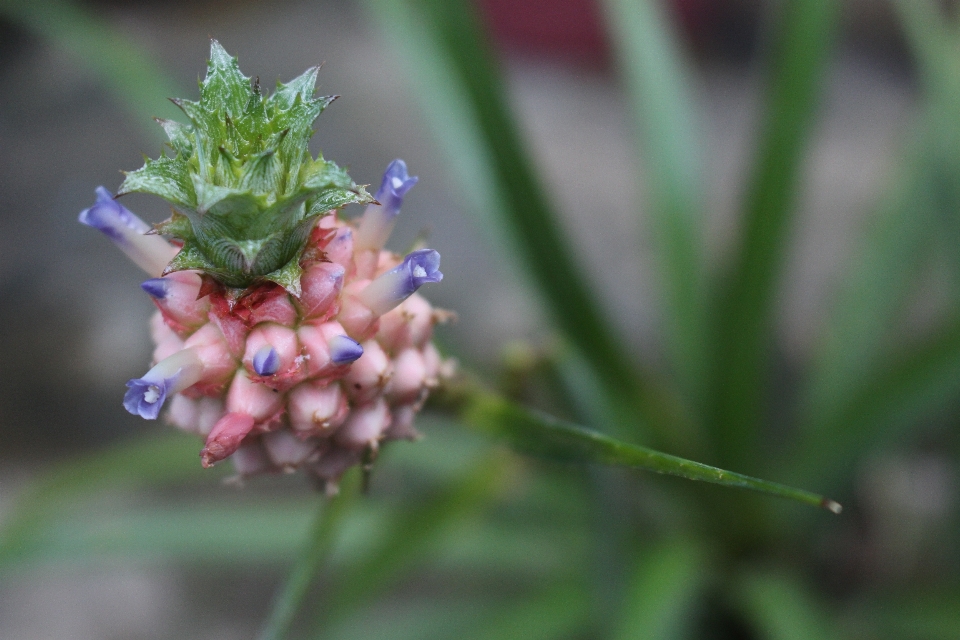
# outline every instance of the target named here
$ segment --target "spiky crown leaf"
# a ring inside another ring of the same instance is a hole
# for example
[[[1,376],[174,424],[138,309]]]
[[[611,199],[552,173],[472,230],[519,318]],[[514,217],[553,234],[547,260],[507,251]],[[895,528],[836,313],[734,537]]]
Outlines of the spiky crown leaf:
[[[228,287],[244,288],[262,280],[275,281],[298,294],[300,273],[299,260],[316,218],[348,204],[374,201],[364,188],[353,183],[345,170],[319,156],[314,160],[308,149],[314,120],[337,96],[313,97],[318,68],[314,67],[286,84],[278,83],[275,93],[266,97],[258,82],[241,74],[236,57],[232,57],[213,39],[206,77],[200,84],[200,101],[172,99],[190,120],[190,124],[158,119],[176,155],[147,159],[143,168],[128,173],[117,195],[133,192],[150,193],[166,199],[174,208],[174,216],[157,227],[159,232],[183,240],[183,247],[166,271],[197,269],[209,274]]]

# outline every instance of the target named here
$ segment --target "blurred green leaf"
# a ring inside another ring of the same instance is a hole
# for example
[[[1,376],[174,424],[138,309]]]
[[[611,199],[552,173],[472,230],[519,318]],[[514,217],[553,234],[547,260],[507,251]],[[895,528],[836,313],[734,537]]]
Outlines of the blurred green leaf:
[[[259,636],[260,640],[279,640],[286,637],[310,585],[322,567],[336,538],[337,528],[344,514],[353,502],[361,481],[358,477],[359,471],[351,470],[340,480],[340,492],[336,497],[328,498],[322,505],[309,534],[303,550],[294,562],[291,572],[281,589],[277,592],[266,620]]]
[[[804,443],[797,453],[801,472],[814,467],[833,474],[852,460],[856,452],[890,435],[892,429],[910,427],[918,416],[931,414],[957,394],[955,329],[947,322],[940,330],[918,342],[916,353],[905,352],[902,335],[903,313],[925,268],[929,269],[939,247],[954,267],[955,288],[960,292],[960,208],[960,64],[956,59],[957,37],[945,24],[932,2],[897,2],[909,43],[919,66],[924,87],[923,108],[903,160],[897,168],[894,187],[881,200],[880,209],[859,251],[852,257],[850,271],[831,314],[810,382],[802,395],[801,428]]]
[[[0,0],[0,13],[51,44],[68,52],[74,59],[78,67],[88,68],[97,73],[103,83],[111,89],[119,100],[126,103],[152,137],[158,141],[166,140],[163,131],[147,118],[147,114],[167,118],[176,117],[180,112],[166,99],[183,93],[175,82],[145,54],[142,46],[123,35],[92,11],[80,4],[63,0]]]
[[[316,622],[321,629],[326,629],[349,616],[381,592],[404,570],[427,553],[436,548],[440,540],[452,530],[468,521],[492,500],[509,477],[507,460],[500,456],[485,456],[477,465],[466,471],[454,485],[441,491],[421,504],[406,510],[384,526],[377,546],[366,554],[363,559],[352,564],[335,584]]]
[[[811,423],[803,434],[796,456],[801,468],[796,470],[794,477],[810,477],[812,471],[829,483],[842,471],[849,471],[857,455],[891,434],[892,427],[914,424],[916,420],[942,409],[960,396],[960,318],[954,321],[898,357],[892,357],[859,382],[859,386],[850,390],[839,410],[822,418],[822,422]]]
[[[134,488],[193,480],[204,474],[208,478],[221,478],[223,473],[206,471],[199,464],[199,446],[195,437],[167,430],[163,435],[139,438],[59,464],[43,474],[23,491],[0,533],[0,563],[15,558],[22,550],[30,548],[32,540],[60,510],[69,505],[80,496],[108,487]]]
[[[793,576],[774,573],[755,573],[744,578],[737,595],[742,610],[761,637],[771,640],[828,640],[838,637],[836,626],[822,607]]]
[[[695,615],[694,609],[701,591],[711,577],[712,569],[704,551],[698,544],[689,540],[679,539],[667,541],[650,547],[641,547],[639,561],[635,566],[614,640],[681,640],[690,636]]]
[[[605,0],[606,20],[630,103],[632,117],[643,157],[648,199],[645,211],[652,222],[654,245],[663,278],[660,286],[667,314],[663,324],[675,369],[692,399],[699,400],[704,380],[704,318],[705,305],[703,239],[703,189],[698,145],[699,123],[695,116],[689,75],[683,63],[677,36],[660,3],[654,0]]]
[[[491,611],[482,624],[478,625],[476,629],[458,636],[466,640],[550,640],[575,637],[589,624],[590,609],[589,605],[590,595],[583,587],[575,584],[558,583],[545,591],[528,598],[518,599]]]
[[[919,594],[915,592],[903,594],[899,597],[878,598],[862,605],[850,619],[851,626],[860,631],[870,629],[873,633],[873,637],[895,640],[956,640],[960,627],[960,593],[953,590],[925,590]]]
[[[736,463],[750,469],[761,466],[756,454],[756,439],[762,417],[772,334],[776,287],[785,256],[804,153],[810,134],[822,76],[828,60],[840,6],[833,0],[788,0],[782,4],[766,99],[767,105],[758,148],[744,206],[742,234],[736,260],[723,282],[719,300],[715,352],[714,406],[716,411],[715,436],[724,464]]]
[[[499,397],[477,391],[467,401],[461,415],[465,422],[480,430],[504,439],[520,452],[552,459],[583,463],[592,463],[640,469],[732,487],[749,489],[789,499],[839,512],[840,506],[834,502],[816,494],[713,467],[617,440],[599,433],[560,421],[544,414],[525,409]]]
[[[509,97],[475,12],[466,0],[368,0],[372,12],[404,58],[420,92],[423,112],[433,127],[468,193],[484,192],[478,202],[489,207],[483,221],[505,229],[529,281],[535,284],[553,318],[603,382],[623,402],[632,403],[638,396],[636,371],[613,332],[564,235],[534,171],[509,108]],[[665,405],[657,389],[640,389],[639,394],[643,420],[659,426]],[[635,415],[630,424],[638,425]]]

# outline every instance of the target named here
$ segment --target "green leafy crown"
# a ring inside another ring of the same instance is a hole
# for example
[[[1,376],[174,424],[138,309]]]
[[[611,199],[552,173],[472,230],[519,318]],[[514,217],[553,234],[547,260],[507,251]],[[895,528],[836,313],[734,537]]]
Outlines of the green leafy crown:
[[[299,260],[316,219],[326,213],[351,203],[364,203],[374,201],[364,188],[355,184],[343,169],[319,156],[315,160],[307,149],[314,120],[337,96],[314,97],[317,66],[288,83],[280,83],[268,98],[257,83],[241,73],[236,58],[232,57],[213,39],[206,77],[200,84],[200,101],[172,100],[189,118],[190,124],[158,119],[176,156],[148,159],[141,169],[127,173],[118,194],[138,192],[159,195],[173,205],[174,215],[156,228],[161,233],[183,240],[183,248],[167,268],[167,272],[197,268],[229,287],[244,288],[263,280],[275,281],[298,295],[300,274]]]

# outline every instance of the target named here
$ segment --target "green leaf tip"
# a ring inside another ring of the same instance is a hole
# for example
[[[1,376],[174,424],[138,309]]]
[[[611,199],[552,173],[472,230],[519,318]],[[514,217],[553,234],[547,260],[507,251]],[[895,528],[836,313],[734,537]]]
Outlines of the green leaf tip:
[[[592,463],[633,468],[731,487],[747,489],[800,502],[839,514],[843,509],[837,502],[807,491],[725,470],[614,439],[601,433],[561,421],[541,413],[529,410],[497,396],[481,391],[472,391],[466,399],[462,414],[465,421],[481,430],[504,439],[520,452],[536,456],[572,462]]]
[[[281,283],[290,291],[299,291],[299,263],[310,231],[318,218],[349,204],[364,204],[374,201],[364,187],[354,183],[345,170],[320,156],[313,158],[308,147],[316,117],[338,96],[314,97],[319,67],[312,67],[286,84],[279,81],[273,95],[267,95],[258,82],[242,74],[237,58],[230,55],[218,41],[212,39],[206,77],[201,81],[199,101],[171,98],[186,116],[188,123],[156,118],[166,134],[174,156],[147,160],[139,170],[128,172],[118,194],[137,192],[160,196],[172,205],[175,217],[157,226],[158,231],[182,241],[185,248],[166,270],[199,269],[229,287],[244,288],[265,280]]]

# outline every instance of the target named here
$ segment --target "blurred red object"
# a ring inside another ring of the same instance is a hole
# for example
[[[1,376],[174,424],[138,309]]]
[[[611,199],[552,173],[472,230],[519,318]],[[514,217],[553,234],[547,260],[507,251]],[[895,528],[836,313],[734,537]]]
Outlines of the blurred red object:
[[[604,24],[603,13],[599,0],[476,0],[494,39],[501,48],[511,53],[559,58],[564,61],[603,67],[608,66],[611,58],[609,44]],[[709,28],[711,15],[715,13],[716,5],[709,0],[669,0],[669,7],[687,34],[695,38]]]

